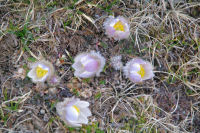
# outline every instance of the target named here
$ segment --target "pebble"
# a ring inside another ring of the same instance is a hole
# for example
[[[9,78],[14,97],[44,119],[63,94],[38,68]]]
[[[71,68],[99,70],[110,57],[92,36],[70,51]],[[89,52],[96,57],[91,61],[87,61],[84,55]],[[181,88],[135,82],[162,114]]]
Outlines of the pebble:
[[[69,91],[70,90],[66,88],[65,90],[61,90],[60,92],[60,96],[63,97],[71,97],[72,95],[73,94]]]
[[[53,94],[56,94],[57,92],[57,88],[53,87],[54,88],[49,88],[49,92]]]
[[[42,115],[45,114],[45,110],[43,109],[41,109],[40,112]]]
[[[30,110],[26,113],[31,114],[32,114],[32,111]]]
[[[40,131],[39,130],[35,130],[35,133],[40,133]]]
[[[49,119],[46,113],[43,118],[44,121],[47,122],[48,122]]]

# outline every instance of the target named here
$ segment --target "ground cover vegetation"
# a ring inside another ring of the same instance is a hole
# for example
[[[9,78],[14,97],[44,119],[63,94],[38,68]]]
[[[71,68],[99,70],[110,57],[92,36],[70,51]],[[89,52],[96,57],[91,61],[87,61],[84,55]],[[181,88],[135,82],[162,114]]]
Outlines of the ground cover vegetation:
[[[0,133],[12,132],[37,133],[92,132],[101,133],[106,132],[161,133],[182,133],[192,132],[196,133],[200,132],[200,24],[200,4],[198,0],[66,0],[0,0]],[[64,99],[74,96],[90,103],[89,107],[92,114],[89,118],[89,123],[79,128],[74,128],[70,127],[60,118],[56,112],[56,104]],[[154,67],[154,79],[145,80],[141,83],[134,83],[127,79],[121,70],[116,70],[112,67],[111,56],[119,55],[124,64],[133,58],[138,57],[150,62]],[[106,60],[105,66],[99,77],[88,78],[84,79],[75,77],[73,68],[74,58],[79,53],[93,51],[99,51]],[[27,75],[30,70],[29,64],[36,62],[40,55],[53,64],[56,75],[59,79],[59,84],[53,85],[49,83],[39,84],[33,83]],[[128,39],[119,41],[108,37],[103,26],[105,20],[109,15],[118,16],[123,16],[129,21],[130,29],[130,35]]]

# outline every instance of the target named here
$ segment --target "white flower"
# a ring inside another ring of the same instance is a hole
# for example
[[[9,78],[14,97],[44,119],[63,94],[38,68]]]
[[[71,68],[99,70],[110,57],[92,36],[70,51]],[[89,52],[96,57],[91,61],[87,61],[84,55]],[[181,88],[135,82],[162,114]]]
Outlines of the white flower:
[[[108,37],[113,38],[116,40],[127,39],[129,37],[130,33],[128,21],[123,17],[121,16],[119,16],[115,18],[113,16],[109,16],[105,21],[103,25],[104,25],[105,31],[108,36]]]
[[[123,64],[121,60],[121,56],[113,56],[115,57],[111,57],[110,61],[111,59],[111,64],[115,70],[120,70],[123,66]]]
[[[31,69],[28,74],[27,76],[31,78],[34,83],[41,82],[43,82],[49,79],[53,76],[54,72],[54,68],[52,64],[50,62],[43,60],[39,61],[38,61],[30,65]]]
[[[80,99],[76,98],[65,98],[63,102],[61,102],[57,103],[56,108],[57,112],[61,118],[68,126],[75,127],[81,127],[83,123],[84,124],[88,124],[88,116],[91,116],[91,112],[88,107],[89,107],[89,103],[86,101],[80,101]]]
[[[84,78],[88,78],[92,77],[96,75],[97,76],[99,76],[101,71],[103,70],[105,63],[105,58],[101,56],[98,52],[92,51],[89,53],[82,53],[76,56],[74,60],[74,64],[72,66],[75,70],[74,76],[75,75],[77,77]]]
[[[145,61],[139,58],[135,58],[133,59],[127,63],[125,67],[123,69],[125,76],[131,80],[131,81],[136,83],[137,82],[141,82],[141,81],[149,79],[154,77],[153,68],[153,67],[150,63],[150,62]]]

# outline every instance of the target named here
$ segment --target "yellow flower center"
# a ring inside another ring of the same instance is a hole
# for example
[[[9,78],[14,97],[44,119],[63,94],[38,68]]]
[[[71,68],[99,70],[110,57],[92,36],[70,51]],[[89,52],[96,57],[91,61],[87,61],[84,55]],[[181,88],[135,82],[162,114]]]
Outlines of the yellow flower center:
[[[142,76],[140,77],[143,78],[145,74],[145,70],[143,66],[141,65],[140,64],[140,69],[137,73]]]
[[[121,21],[117,21],[119,22],[115,23],[114,28],[116,30],[125,32],[123,31],[125,31],[123,23]]]
[[[48,70],[46,70],[38,66],[36,69],[36,74],[38,78],[42,78],[43,77],[47,74]]]
[[[79,115],[80,111],[79,108],[77,106],[73,105],[73,107],[78,113]]]

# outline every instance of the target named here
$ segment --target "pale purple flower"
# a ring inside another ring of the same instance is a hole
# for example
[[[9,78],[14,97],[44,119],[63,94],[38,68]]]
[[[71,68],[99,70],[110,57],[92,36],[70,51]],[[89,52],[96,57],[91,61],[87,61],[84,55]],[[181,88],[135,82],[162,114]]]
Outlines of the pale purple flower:
[[[80,99],[76,98],[72,97],[74,98],[65,98],[63,102],[58,102],[56,106],[56,110],[61,119],[69,126],[74,127],[81,127],[83,123],[84,124],[88,124],[88,119],[87,117],[91,116],[91,112],[88,107],[89,107],[89,103],[86,101],[81,101]]]
[[[153,68],[153,67],[150,63],[150,62],[145,61],[139,58],[135,58],[133,59],[127,63],[125,67],[123,69],[125,76],[131,80],[131,81],[136,83],[138,82],[142,82],[144,80],[150,79],[154,77]]]
[[[116,17],[116,18],[112,16],[109,16],[105,21],[103,25],[106,33],[106,36],[107,34],[109,38],[114,38],[116,40],[126,39],[128,38],[130,34],[130,30],[129,30],[130,28],[128,22],[124,17],[120,16]]]
[[[89,78],[95,76],[99,76],[103,69],[105,64],[105,58],[99,54],[99,52],[92,51],[88,53],[82,53],[76,56],[74,60],[74,64],[72,66],[75,70],[74,76],[75,75],[76,77],[85,78]]]
[[[121,55],[118,56],[111,57],[110,61],[111,59],[111,63],[112,67],[116,70],[120,70],[123,66],[123,62],[122,64],[121,58],[122,58]]]

